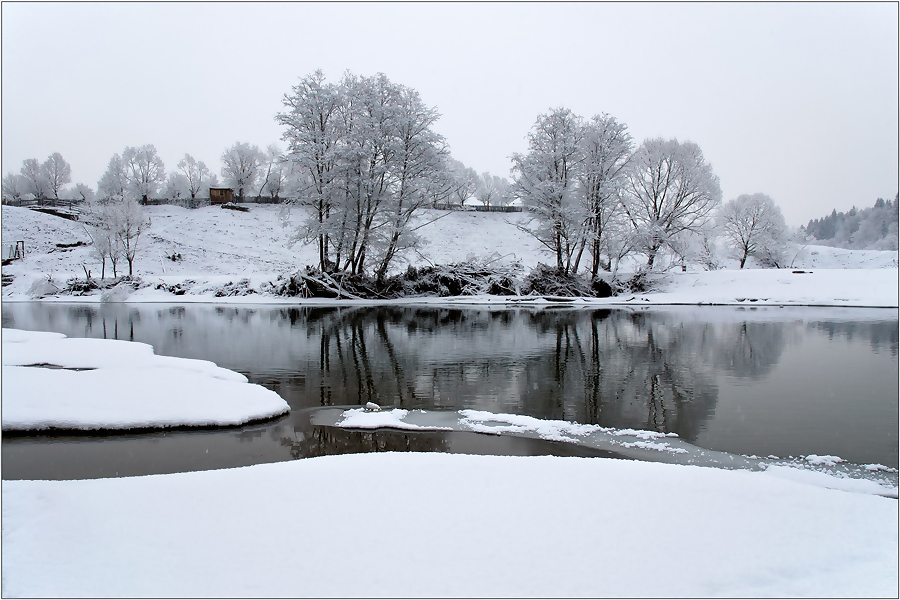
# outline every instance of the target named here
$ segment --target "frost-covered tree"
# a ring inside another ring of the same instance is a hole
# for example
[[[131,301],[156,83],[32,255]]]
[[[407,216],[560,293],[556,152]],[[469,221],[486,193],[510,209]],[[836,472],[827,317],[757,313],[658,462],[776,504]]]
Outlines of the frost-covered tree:
[[[891,250],[896,251],[898,247],[898,202],[896,196],[893,202],[879,198],[873,207],[864,209],[860,213],[860,221],[858,229],[851,235],[849,247],[856,249]]]
[[[321,70],[301,80],[283,100],[286,111],[277,115],[276,120],[287,128],[282,138],[289,144],[287,157],[294,171],[297,201],[312,210],[298,232],[298,239],[317,243],[320,267],[324,271],[340,270],[362,275],[369,267],[381,278],[399,253],[415,244],[416,237],[410,223],[414,214],[424,203],[449,195],[450,189],[444,141],[430,128],[438,116],[435,110],[426,106],[414,90],[392,82],[382,73],[368,78],[346,73],[339,84],[326,84]]]
[[[478,178],[475,190],[475,196],[484,206],[499,205],[505,204],[508,200],[508,196],[510,189],[510,184],[508,180],[492,174],[486,171],[481,174]]]
[[[221,171],[225,185],[235,189],[239,201],[243,202],[247,193],[254,191],[259,172],[260,164],[262,160],[262,154],[257,146],[239,142],[224,152],[221,158],[224,165]]]
[[[117,263],[124,258],[128,264],[129,277],[133,275],[133,267],[141,235],[150,225],[150,219],[144,214],[142,206],[132,196],[123,198],[112,198],[90,203],[85,220],[85,228],[94,243],[94,256],[103,262],[101,278],[105,276],[105,263],[108,258],[113,269],[113,275],[117,277]]]
[[[146,217],[140,204],[135,199],[127,199],[122,202],[112,203],[110,206],[113,214],[116,239],[124,257],[128,264],[129,276],[133,275],[133,266],[141,234],[150,226],[150,219]]]
[[[24,180],[20,175],[10,172],[2,178],[2,196],[4,200],[21,200],[23,195],[26,193],[26,185]]]
[[[723,204],[719,213],[719,219],[723,233],[735,256],[740,262],[740,268],[743,268],[749,256],[754,256],[765,264],[772,264],[776,266],[781,263],[781,259],[787,240],[787,227],[780,209],[768,195],[760,193],[741,195]]]
[[[470,197],[476,194],[480,180],[478,173],[473,168],[465,166],[461,161],[450,159],[449,166],[449,171],[452,176],[452,196],[461,207]]]
[[[117,277],[117,266],[122,255],[121,248],[116,235],[116,227],[114,223],[115,218],[110,205],[115,202],[124,200],[111,200],[107,197],[102,200],[91,201],[86,208],[86,213],[82,221],[85,231],[92,241],[91,257],[101,263],[101,279],[105,278],[105,272],[107,261],[109,261],[113,271],[113,277]]]
[[[417,211],[432,201],[435,195],[446,195],[450,188],[447,159],[449,155],[443,137],[430,129],[439,116],[436,109],[427,107],[421,100],[417,91],[404,86],[398,86],[397,104],[393,112],[390,155],[392,164],[390,172],[392,183],[385,213],[385,226],[378,231],[383,246],[378,251],[378,265],[375,272],[376,278],[383,281],[393,260],[402,251],[416,246],[418,240],[410,226],[410,222]]]
[[[98,182],[97,189],[97,196],[102,199],[124,199],[128,188],[128,176],[126,172],[126,167],[120,155],[117,152],[109,161],[107,169],[103,174]]]
[[[333,223],[332,215],[338,202],[348,194],[342,193],[341,156],[345,133],[344,121],[341,117],[345,100],[343,91],[336,85],[327,83],[321,69],[301,79],[300,83],[292,88],[292,93],[284,96],[283,103],[287,111],[276,114],[276,121],[287,128],[282,138],[289,143],[288,151],[292,164],[296,166],[298,175],[295,180],[297,187],[295,191],[298,202],[311,208],[311,214],[299,234],[301,238],[316,241],[319,257],[319,266],[324,271],[329,269]]]
[[[192,194],[191,185],[186,176],[181,172],[170,172],[166,180],[163,190],[163,195],[165,198],[174,199],[186,198],[189,196],[192,198],[196,196],[196,192]]]
[[[148,144],[138,148],[132,147],[126,147],[122,155],[122,160],[127,179],[128,187],[135,197],[144,203],[152,196],[156,195],[165,182],[166,176],[164,163],[158,155],[154,145]]]
[[[671,246],[676,236],[683,232],[698,231],[705,225],[720,202],[722,194],[718,178],[704,158],[700,147],[692,142],[679,142],[675,139],[654,138],[645,140],[632,157],[626,173],[627,179],[623,188],[623,208],[636,233],[642,251],[647,257],[646,269],[651,270],[660,251]]]
[[[197,194],[202,192],[204,187],[208,190],[212,177],[208,168],[203,161],[197,161],[190,155],[186,153],[183,159],[176,164],[187,182],[187,189],[192,199],[197,197]]]
[[[67,195],[69,199],[87,204],[89,204],[94,200],[95,194],[92,188],[82,183],[77,183],[73,188],[68,191]]]
[[[278,199],[285,182],[285,168],[284,170],[285,159],[279,147],[275,144],[270,144],[260,156],[259,176],[257,182],[259,189],[258,188],[257,198],[267,195],[274,200]]]
[[[344,100],[341,106],[341,124],[345,132],[341,155],[343,199],[337,206],[335,225],[340,223],[335,236],[336,263],[343,269],[358,275],[364,272],[367,261],[372,261],[374,237],[381,225],[394,180],[391,176],[396,125],[395,114],[401,88],[391,83],[383,73],[368,78],[346,73],[341,83],[341,90]]]
[[[42,164],[42,170],[44,174],[48,190],[48,194],[52,194],[54,199],[58,200],[60,192],[65,185],[71,182],[71,167],[63,158],[60,153],[57,152],[48,157],[46,161]]]
[[[138,199],[146,200],[151,193],[155,194],[158,189],[159,170],[162,166],[162,161],[155,158],[155,150],[151,146],[140,149],[126,148],[128,161],[118,154],[114,154],[98,184],[97,200],[89,204],[86,220],[87,230],[95,246],[95,254],[102,259],[104,273],[106,259],[110,260],[114,276],[117,276],[117,262],[123,257],[129,264],[129,275],[133,275],[133,266],[141,234],[149,227],[150,221],[144,214]]]
[[[37,159],[32,158],[24,160],[20,171],[20,175],[24,184],[24,194],[33,194],[35,198],[40,200],[46,198],[49,186],[46,172]]]
[[[516,153],[512,156],[514,177],[513,194],[522,200],[525,206],[535,217],[537,225],[521,226],[555,255],[557,270],[566,275],[573,274],[577,271],[584,245],[583,225],[585,216],[577,196],[577,173],[580,156],[581,134],[578,117],[566,108],[558,108],[547,114],[540,115],[528,136],[528,153],[524,155]]]
[[[620,200],[620,192],[626,180],[626,171],[632,151],[632,140],[625,124],[604,113],[582,123],[579,148],[580,158],[577,176],[579,184],[578,191],[586,220],[586,235],[589,243],[592,262],[591,278],[596,278],[600,269],[604,264],[603,255],[607,256],[605,268],[629,246],[623,238],[628,235],[622,225],[622,206]]]

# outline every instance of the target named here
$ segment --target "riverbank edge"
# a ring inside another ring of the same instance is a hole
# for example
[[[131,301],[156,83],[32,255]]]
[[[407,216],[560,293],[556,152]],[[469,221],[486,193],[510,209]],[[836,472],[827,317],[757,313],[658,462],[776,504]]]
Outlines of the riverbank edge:
[[[3,296],[2,302],[27,302],[32,301],[86,303],[185,303],[312,306],[443,306],[562,307],[706,306],[781,307],[793,306],[812,307],[899,308],[900,282],[897,268],[880,269],[767,269],[672,272],[654,276],[650,289],[643,292],[630,292],[605,298],[544,295],[505,296],[500,295],[414,296],[385,299],[348,297],[340,298],[281,296],[261,289],[274,278],[274,273],[203,274],[190,277],[149,275],[132,283],[124,281],[115,287],[78,295],[44,287],[39,293],[36,279],[27,293],[22,287]],[[170,291],[174,285],[187,283],[192,284],[182,288],[184,293],[177,294]]]
[[[470,307],[527,308],[531,307],[550,308],[620,308],[681,306],[696,307],[838,308],[885,309],[899,309],[900,304],[842,304],[822,302],[771,302],[767,301],[749,302],[686,302],[639,300],[615,300],[577,297],[549,300],[542,297],[504,297],[500,296],[482,297],[463,296],[447,297],[425,297],[390,299],[365,299],[285,298],[254,295],[218,298],[200,295],[193,296],[189,295],[147,298],[130,298],[122,300],[103,300],[99,295],[34,298],[3,298],[2,303],[19,303],[42,302],[65,304],[198,304],[243,306],[248,305],[273,306],[307,306],[338,307],[389,306]]]

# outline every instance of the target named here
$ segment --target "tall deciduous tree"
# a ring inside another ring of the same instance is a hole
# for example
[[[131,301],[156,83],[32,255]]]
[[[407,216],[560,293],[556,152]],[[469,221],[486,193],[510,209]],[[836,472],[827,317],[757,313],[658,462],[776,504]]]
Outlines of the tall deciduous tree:
[[[183,159],[176,164],[178,168],[184,176],[187,183],[188,192],[191,198],[196,198],[197,194],[203,190],[204,186],[208,187],[210,183],[211,179],[210,171],[203,161],[197,161],[190,155],[186,153]]]
[[[128,180],[125,163],[120,155],[117,152],[109,161],[107,169],[103,174],[98,182],[97,188],[97,193],[98,197],[106,200],[115,199],[124,199],[129,185]]]
[[[277,115],[276,120],[287,127],[283,139],[289,143],[288,158],[296,175],[298,201],[313,210],[298,232],[298,239],[317,242],[320,268],[325,271],[340,270],[359,275],[372,267],[377,277],[383,277],[397,256],[417,241],[410,223],[414,214],[425,202],[449,196],[451,188],[443,139],[430,128],[438,116],[435,110],[426,106],[414,90],[392,82],[383,74],[364,78],[347,72],[338,85],[326,84],[321,70],[303,79],[284,100],[286,111]]]
[[[259,169],[262,158],[262,154],[257,146],[239,142],[225,151],[221,157],[224,165],[221,171],[225,185],[235,188],[240,203],[244,201],[246,194],[255,190],[256,181],[259,175]]]
[[[379,281],[384,279],[391,263],[400,251],[416,246],[417,239],[410,227],[410,223],[415,213],[429,202],[435,194],[442,194],[438,190],[445,187],[446,178],[441,176],[446,173],[448,152],[443,137],[433,131],[431,127],[439,117],[438,110],[425,106],[416,90],[400,85],[396,106],[393,112],[392,148],[390,152],[392,165],[391,172],[392,186],[386,209],[385,225],[380,233],[383,243],[375,273]]]
[[[88,204],[94,200],[95,194],[93,189],[82,183],[78,183],[67,193],[72,200]]]
[[[276,144],[270,144],[260,156],[259,176],[257,182],[259,187],[257,195],[257,199],[261,197],[265,194],[274,200],[278,199],[285,182],[285,172],[284,165],[285,161],[281,151]]]
[[[48,190],[48,185],[46,173],[37,159],[25,159],[20,170],[20,175],[24,184],[24,193],[29,193],[34,195],[39,200],[46,197]]]
[[[329,270],[332,214],[341,195],[340,172],[340,154],[345,132],[340,115],[345,96],[337,85],[326,83],[322,70],[316,72],[301,79],[300,83],[292,88],[292,93],[284,96],[283,103],[287,111],[276,115],[276,121],[287,129],[281,138],[288,142],[288,154],[298,173],[296,194],[299,203],[311,207],[311,214],[299,233],[301,238],[316,241],[319,257],[319,267],[324,271]]]
[[[2,197],[6,200],[20,200],[26,192],[26,185],[24,180],[20,175],[10,172],[2,178]]]
[[[478,173],[472,167],[467,167],[460,161],[450,159],[449,170],[452,177],[452,196],[461,207],[470,197],[474,196],[478,188],[480,179]]]
[[[510,184],[508,180],[495,175],[492,175],[487,171],[477,178],[477,184],[475,190],[475,196],[485,206],[505,204],[510,188]]]
[[[778,265],[787,240],[787,227],[780,209],[768,195],[760,193],[741,195],[725,203],[720,210],[719,217],[723,232],[736,257],[740,262],[740,268],[743,268],[749,256],[753,256],[768,264]]]
[[[141,206],[136,200],[130,198],[120,202],[110,204],[114,219],[113,223],[115,234],[123,255],[128,264],[129,276],[133,276],[133,266],[141,234],[150,226],[150,219],[145,215]]]
[[[191,187],[189,181],[182,172],[170,172],[166,180],[163,190],[163,197],[171,199],[176,199],[185,198],[189,196],[194,197],[196,196],[191,194]]]
[[[113,275],[117,277],[117,265],[120,259],[124,258],[128,264],[129,276],[133,275],[133,268],[141,235],[150,225],[150,220],[144,213],[142,207],[134,197],[111,197],[104,200],[90,203],[84,223],[87,232],[94,244],[94,256],[103,262],[101,277],[105,276],[105,265],[108,258],[113,269]]]
[[[592,278],[596,278],[603,261],[604,254],[608,257],[607,266],[622,252],[624,232],[616,221],[621,212],[620,191],[624,184],[626,171],[632,151],[632,141],[625,124],[604,113],[581,124],[580,147],[580,163],[577,176],[579,184],[578,190],[586,220],[585,227],[592,261],[591,272]]]
[[[105,278],[105,271],[108,260],[113,270],[113,276],[117,278],[117,266],[121,256],[121,250],[116,237],[114,221],[110,204],[124,199],[113,200],[109,196],[96,199],[88,203],[85,216],[82,221],[85,231],[92,241],[91,257],[101,263],[101,279]]]
[[[700,231],[709,220],[713,211],[720,203],[722,194],[718,178],[704,158],[700,147],[692,142],[679,142],[675,139],[654,138],[645,140],[632,157],[624,189],[624,209],[637,234],[641,247],[647,258],[646,269],[651,270],[660,250],[668,246],[681,232]]]
[[[566,275],[573,274],[577,271],[583,247],[583,228],[584,216],[576,195],[577,171],[580,156],[581,134],[578,119],[569,109],[559,108],[548,114],[540,115],[528,136],[528,154],[522,155],[517,153],[513,155],[514,193],[537,218],[537,227],[523,226],[524,230],[530,233],[555,255],[557,270]]]
[[[71,167],[63,158],[60,153],[54,153],[43,163],[42,168],[48,188],[48,193],[52,194],[54,199],[58,200],[60,192],[65,185],[71,182]]]
[[[149,198],[156,195],[165,182],[166,176],[164,163],[158,155],[154,145],[148,144],[138,148],[132,147],[126,147],[122,155],[122,161],[124,165],[129,188],[137,199],[138,197],[142,203],[146,203]]]

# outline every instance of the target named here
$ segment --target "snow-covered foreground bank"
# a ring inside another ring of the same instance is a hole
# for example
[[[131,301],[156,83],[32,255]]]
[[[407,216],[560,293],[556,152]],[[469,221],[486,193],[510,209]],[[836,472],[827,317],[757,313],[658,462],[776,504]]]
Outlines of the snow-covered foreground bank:
[[[35,430],[51,428],[88,430],[93,429],[124,429],[154,427],[236,425],[285,413],[289,410],[287,403],[277,394],[261,386],[249,383],[245,375],[216,366],[213,362],[155,355],[151,346],[141,343],[114,340],[70,338],[58,333],[25,331],[3,328],[2,333],[2,430]]]
[[[100,265],[90,256],[91,246],[59,247],[89,241],[82,224],[23,208],[3,206],[2,243],[4,251],[18,240],[25,241],[26,257],[3,268],[4,276],[13,278],[3,289],[3,300],[29,300],[39,297],[85,302],[106,300],[140,302],[173,302],[311,303],[299,298],[274,296],[260,291],[262,286],[317,260],[312,245],[292,244],[291,239],[304,214],[299,208],[286,215],[281,206],[253,205],[247,214],[214,207],[190,210],[172,206],[145,207],[153,224],[141,242],[135,272],[145,286],[135,291],[117,288],[116,293],[67,296],[55,293],[72,277],[84,278],[83,264],[96,278]],[[802,305],[898,307],[898,253],[886,251],[853,251],[814,245],[794,246],[789,250],[791,269],[736,269],[736,261],[722,258],[726,269],[708,272],[696,265],[659,276],[651,293],[590,300],[590,304],[661,304]],[[425,210],[420,218],[422,228],[416,232],[425,240],[419,252],[404,256],[412,264],[464,262],[467,258],[496,256],[498,262],[520,261],[526,272],[539,263],[553,261],[536,240],[517,228],[528,216],[523,213],[483,213]],[[459,303],[509,303],[506,297],[463,297]],[[246,286],[231,286],[251,295],[217,297],[229,283],[235,284],[247,278]],[[447,302],[443,299],[413,299],[388,303]],[[172,286],[179,286],[183,295],[173,295]],[[407,264],[400,260],[396,268],[403,269]],[[176,262],[166,258],[178,254]]]
[[[439,454],[390,453],[335,456],[227,470],[115,479],[72,481],[4,481],[3,486],[3,596],[430,597],[620,597],[739,596],[896,597],[898,593],[898,513],[896,500],[823,489],[759,473],[597,458],[499,457]]]

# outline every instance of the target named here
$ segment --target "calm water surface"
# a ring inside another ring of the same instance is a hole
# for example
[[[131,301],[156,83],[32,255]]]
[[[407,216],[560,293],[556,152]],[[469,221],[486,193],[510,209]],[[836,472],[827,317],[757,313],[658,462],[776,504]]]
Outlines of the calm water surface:
[[[600,310],[377,307],[249,307],[208,305],[3,303],[2,327],[61,332],[69,336],[133,340],[153,344],[156,354],[211,360],[279,393],[290,405],[293,413],[275,421],[241,428],[106,436],[3,436],[3,478],[54,478],[115,476],[228,467],[345,452],[401,450],[429,450],[507,454],[559,454],[598,455],[596,451],[550,442],[462,433],[359,432],[310,425],[310,409],[375,402],[383,406],[453,410],[466,408],[672,433],[702,448],[758,456],[836,455],[857,464],[898,465],[898,311],[874,309],[696,307]]]

